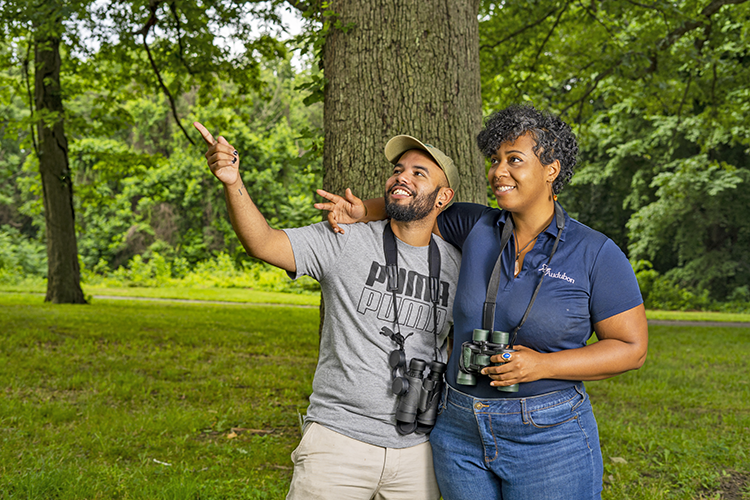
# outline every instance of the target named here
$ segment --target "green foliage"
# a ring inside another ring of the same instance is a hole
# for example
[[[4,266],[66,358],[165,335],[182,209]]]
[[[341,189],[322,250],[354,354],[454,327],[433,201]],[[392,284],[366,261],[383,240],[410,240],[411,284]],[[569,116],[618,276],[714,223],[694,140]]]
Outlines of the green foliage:
[[[573,2],[554,0],[531,0],[516,2],[482,2],[480,21],[482,89],[487,112],[515,102],[529,102],[562,115],[575,128],[582,148],[579,170],[560,198],[572,216],[610,236],[633,260],[648,259],[659,274],[701,298],[705,290],[713,300],[726,300],[736,288],[750,285],[750,224],[743,212],[750,202],[745,186],[750,178],[750,51],[750,2],[692,2]]]
[[[636,275],[646,308],[658,310],[672,310],[681,311],[710,309],[712,304],[707,291],[699,295],[679,287],[670,279],[661,275],[653,269],[649,261],[639,261],[635,267]]]
[[[208,266],[217,255],[229,254],[239,270],[251,265],[228,222],[222,186],[210,175],[203,156],[204,144],[188,149],[182,145],[183,137],[172,120],[166,97],[141,93],[142,87],[134,82],[115,91],[85,85],[86,73],[70,76],[69,86],[82,91],[69,99],[70,163],[74,178],[79,252],[83,268],[105,277],[121,267],[129,283],[165,283],[163,274],[140,271],[161,259],[170,270],[170,278],[181,278],[203,261]],[[321,174],[321,106],[307,107],[294,88],[309,75],[293,68],[290,60],[264,62],[260,68],[263,89],[242,95],[240,86],[224,82],[210,95],[189,92],[177,101],[191,120],[200,120],[216,133],[225,135],[241,151],[243,176],[248,190],[272,225],[279,227],[301,226],[320,219],[319,212],[312,207],[315,188],[319,186]],[[44,237],[41,188],[34,155],[18,146],[29,142],[28,130],[18,126],[17,117],[24,114],[22,99],[16,98],[0,101],[5,133],[0,161],[0,176],[8,182],[0,185],[0,223],[20,228],[14,237],[28,246]],[[261,286],[267,289],[286,289],[285,278],[274,278]],[[42,270],[35,268],[22,271],[43,276]],[[10,72],[3,73],[9,81],[18,82]],[[107,104],[114,114],[103,113],[106,100]]]
[[[179,257],[170,262],[162,255],[155,251],[151,251],[146,259],[137,254],[132,258],[127,267],[121,267],[110,273],[104,261],[92,270],[84,270],[83,281],[86,285],[98,287],[125,287],[142,288],[146,287],[185,288],[240,288],[272,292],[283,292],[318,296],[320,292],[319,283],[306,275],[294,281],[289,278],[285,271],[261,262],[237,264],[227,253],[219,253],[214,259],[202,261],[193,266],[189,266],[185,258]]]
[[[747,286],[736,287],[725,301],[716,301],[709,296],[708,290],[696,293],[691,289],[683,287],[678,279],[674,278],[674,272],[663,276],[655,270],[649,261],[643,260],[636,262],[634,268],[646,309],[654,310],[681,311],[721,311],[739,313],[750,312],[750,293]]]
[[[9,226],[0,226],[0,271],[3,281],[14,281],[20,279],[24,276],[44,276],[46,272],[46,249],[43,245],[33,240],[22,238],[20,231]]]

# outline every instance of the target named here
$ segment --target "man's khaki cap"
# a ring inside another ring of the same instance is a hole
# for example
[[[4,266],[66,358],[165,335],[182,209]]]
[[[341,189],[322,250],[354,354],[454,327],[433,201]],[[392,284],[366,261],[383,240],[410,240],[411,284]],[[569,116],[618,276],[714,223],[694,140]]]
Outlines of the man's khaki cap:
[[[412,136],[404,135],[399,135],[390,139],[385,147],[385,155],[389,162],[396,164],[402,155],[409,150],[416,149],[423,151],[435,161],[445,173],[450,188],[457,192],[460,181],[459,175],[452,159],[432,145],[423,143]]]

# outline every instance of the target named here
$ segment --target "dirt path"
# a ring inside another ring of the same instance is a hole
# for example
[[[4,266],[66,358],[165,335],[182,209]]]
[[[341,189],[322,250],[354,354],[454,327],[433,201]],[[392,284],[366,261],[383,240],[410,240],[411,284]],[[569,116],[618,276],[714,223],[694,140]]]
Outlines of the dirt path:
[[[232,301],[224,301],[206,300],[190,299],[168,298],[136,297],[98,295],[91,296],[96,299],[119,300],[157,301],[164,301],[184,303],[222,304],[229,305],[252,306],[269,306],[290,307],[313,308],[318,308],[319,306],[315,305],[293,304],[271,303],[248,302]]]

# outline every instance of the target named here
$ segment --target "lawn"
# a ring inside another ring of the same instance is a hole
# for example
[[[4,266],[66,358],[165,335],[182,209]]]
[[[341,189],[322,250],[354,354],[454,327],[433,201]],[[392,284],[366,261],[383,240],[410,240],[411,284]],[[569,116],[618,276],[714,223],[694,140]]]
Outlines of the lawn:
[[[317,308],[96,300],[89,306],[48,305],[35,295],[0,294],[0,462],[0,498],[49,499],[169,499],[208,498],[283,499],[292,473],[289,455],[300,436],[298,411],[305,412],[317,355]]]
[[[0,499],[284,499],[291,473],[290,453],[299,439],[299,415],[307,405],[317,354],[317,308],[306,307],[97,299],[87,306],[48,305],[37,295],[0,292]],[[750,328],[652,325],[648,360],[642,369],[603,381],[587,383],[599,424],[605,464],[605,499],[750,499],[750,386],[749,382]]]

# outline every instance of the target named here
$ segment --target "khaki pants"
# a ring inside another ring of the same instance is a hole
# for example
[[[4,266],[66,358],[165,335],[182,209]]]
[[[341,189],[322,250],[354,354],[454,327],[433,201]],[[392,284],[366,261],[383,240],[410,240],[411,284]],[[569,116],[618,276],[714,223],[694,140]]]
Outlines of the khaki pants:
[[[431,447],[429,442],[404,449],[384,448],[361,442],[332,431],[317,423],[312,423],[306,428],[299,446],[292,453],[294,472],[287,500],[335,499],[340,500],[438,500],[440,496],[433,468]]]

